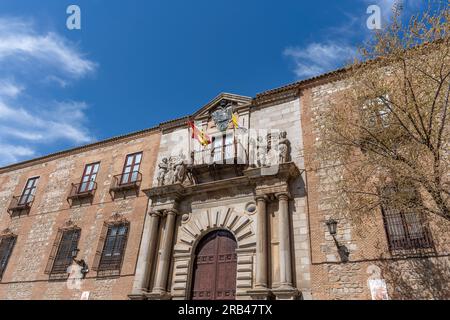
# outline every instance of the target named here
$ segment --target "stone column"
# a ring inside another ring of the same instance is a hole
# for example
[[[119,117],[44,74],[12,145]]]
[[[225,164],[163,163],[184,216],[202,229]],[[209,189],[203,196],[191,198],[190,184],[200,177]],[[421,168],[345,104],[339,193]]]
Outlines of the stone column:
[[[257,217],[257,226],[256,259],[256,283],[255,285],[257,289],[266,289],[268,286],[268,256],[267,233],[267,198],[264,196],[258,196],[256,199],[258,216]]]
[[[162,299],[162,297],[167,295],[167,285],[170,267],[172,249],[177,211],[173,209],[165,211],[166,216],[166,220],[164,229],[163,238],[161,242],[159,253],[159,262],[156,274],[152,295],[159,295]]]
[[[153,269],[155,258],[156,248],[158,241],[160,216],[162,215],[158,212],[151,212],[145,217],[144,228],[142,238],[137,265],[135,279],[133,285],[133,290],[130,296],[131,299],[138,299],[144,295],[149,289],[150,276]]]
[[[283,193],[284,194],[276,194],[279,202],[279,219],[278,223],[279,241],[279,253],[280,275],[280,285],[279,289],[292,289],[292,283],[293,285],[292,276],[291,251],[290,242],[290,234],[289,211],[288,202],[289,198],[287,194]]]

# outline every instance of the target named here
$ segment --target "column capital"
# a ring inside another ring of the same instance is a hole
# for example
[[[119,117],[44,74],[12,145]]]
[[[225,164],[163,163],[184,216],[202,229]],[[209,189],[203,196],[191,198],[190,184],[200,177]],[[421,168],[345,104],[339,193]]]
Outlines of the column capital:
[[[169,216],[172,215],[176,216],[178,214],[178,210],[174,209],[166,209],[168,210],[164,210],[164,212],[163,212],[165,216]]]
[[[255,199],[258,203],[258,201],[262,201],[266,202],[270,199],[269,198],[267,194],[259,194],[255,196]]]
[[[151,211],[147,214],[149,214],[149,216],[154,217],[161,217],[162,215],[163,214],[159,211]]]
[[[280,193],[276,193],[275,195],[278,200],[284,200],[286,201],[290,199],[290,196],[288,192],[282,192]]]

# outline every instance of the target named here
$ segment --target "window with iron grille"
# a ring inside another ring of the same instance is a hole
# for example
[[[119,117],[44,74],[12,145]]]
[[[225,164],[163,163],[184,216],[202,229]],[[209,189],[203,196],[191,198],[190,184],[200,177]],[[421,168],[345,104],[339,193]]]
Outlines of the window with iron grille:
[[[122,224],[112,224],[107,226],[107,233],[104,242],[103,249],[101,254],[100,261],[98,267],[98,271],[103,271],[112,270],[117,271],[121,269],[123,259],[128,235],[129,225],[127,222]]]
[[[61,240],[60,240],[57,252],[54,258],[53,265],[51,269],[51,274],[63,274],[67,273],[67,269],[72,263],[72,252],[78,247],[78,243],[81,231],[80,229],[76,228],[74,229],[62,230]]]
[[[391,203],[384,201],[382,207],[383,218],[389,244],[390,251],[400,250],[431,249],[434,247],[430,231],[424,217],[423,213],[413,207],[409,208],[399,208]],[[389,195],[400,190],[396,187],[388,187],[383,190],[383,193]],[[411,193],[410,189],[405,191]],[[413,197],[416,197],[415,193],[413,192]],[[411,198],[411,202],[415,201]]]
[[[13,235],[9,235],[0,238],[0,281],[6,268],[13,249],[15,244],[16,240],[17,237]]]

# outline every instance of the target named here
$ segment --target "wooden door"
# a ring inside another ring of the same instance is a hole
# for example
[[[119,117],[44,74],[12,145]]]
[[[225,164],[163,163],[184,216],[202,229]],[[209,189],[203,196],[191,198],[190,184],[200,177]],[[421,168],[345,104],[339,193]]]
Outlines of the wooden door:
[[[192,294],[191,296],[193,300],[234,300],[236,291],[236,279],[237,257],[236,250],[237,244],[232,235],[226,231],[217,231],[206,235],[199,244],[196,251],[196,257],[194,263],[193,273]]]

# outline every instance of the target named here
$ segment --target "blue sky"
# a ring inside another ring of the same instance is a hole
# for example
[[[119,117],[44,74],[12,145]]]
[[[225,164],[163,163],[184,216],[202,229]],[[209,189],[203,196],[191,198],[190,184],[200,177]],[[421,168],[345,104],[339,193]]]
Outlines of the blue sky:
[[[250,96],[303,78],[307,78],[342,66],[355,54],[357,46],[372,34],[366,27],[366,8],[373,3],[381,7],[384,19],[388,19],[393,0],[286,1],[228,0],[138,0],[121,1],[109,0],[1,0],[0,5],[0,166],[40,156],[57,151],[154,126],[162,122],[192,113],[221,92],[228,92]],[[71,3],[81,7],[81,30],[67,30],[66,25],[66,9]],[[420,0],[412,0],[405,3],[405,12],[418,9]]]

